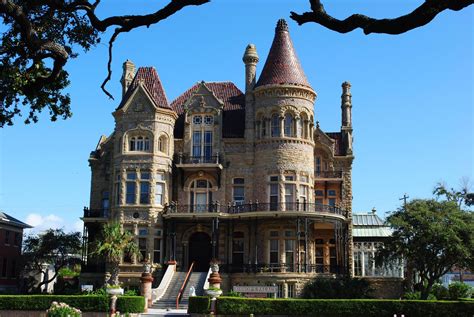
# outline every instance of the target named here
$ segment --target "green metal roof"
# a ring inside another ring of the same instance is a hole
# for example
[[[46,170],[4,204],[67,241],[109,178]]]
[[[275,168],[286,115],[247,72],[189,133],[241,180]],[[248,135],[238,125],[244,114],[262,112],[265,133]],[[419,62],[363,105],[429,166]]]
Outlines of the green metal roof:
[[[358,214],[353,214],[353,237],[389,237],[392,233],[392,229],[388,226],[386,226],[384,222],[377,214],[373,212]]]

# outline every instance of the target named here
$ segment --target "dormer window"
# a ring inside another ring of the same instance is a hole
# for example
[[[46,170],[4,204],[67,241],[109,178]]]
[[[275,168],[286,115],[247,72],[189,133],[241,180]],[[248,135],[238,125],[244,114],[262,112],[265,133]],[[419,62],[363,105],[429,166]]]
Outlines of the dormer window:
[[[147,152],[150,151],[150,141],[148,137],[139,136],[135,136],[130,138],[129,143],[129,151],[143,151]]]

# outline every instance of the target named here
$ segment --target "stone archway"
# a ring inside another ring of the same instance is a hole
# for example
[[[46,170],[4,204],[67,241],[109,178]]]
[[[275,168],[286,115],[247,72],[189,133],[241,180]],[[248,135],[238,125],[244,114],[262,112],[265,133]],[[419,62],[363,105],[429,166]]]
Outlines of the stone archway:
[[[188,262],[190,265],[193,261],[195,262],[193,270],[199,272],[207,272],[209,269],[209,265],[211,258],[212,254],[212,250],[211,237],[207,233],[203,232],[195,232],[190,236],[189,241],[189,249]]]

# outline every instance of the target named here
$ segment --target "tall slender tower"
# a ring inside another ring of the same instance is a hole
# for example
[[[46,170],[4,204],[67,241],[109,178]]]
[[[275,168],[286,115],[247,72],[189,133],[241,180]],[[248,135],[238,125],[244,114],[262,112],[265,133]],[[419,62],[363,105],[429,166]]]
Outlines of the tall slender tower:
[[[353,151],[352,146],[352,131],[353,133],[352,125],[352,99],[351,101],[352,96],[350,90],[351,84],[347,81],[342,84],[341,107],[342,122],[341,129],[345,143],[345,149],[347,155],[352,155]]]

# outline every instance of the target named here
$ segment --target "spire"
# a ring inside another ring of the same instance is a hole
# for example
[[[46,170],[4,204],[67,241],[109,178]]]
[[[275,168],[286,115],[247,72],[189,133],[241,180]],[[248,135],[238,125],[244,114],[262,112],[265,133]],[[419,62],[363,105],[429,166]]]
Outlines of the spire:
[[[287,22],[283,19],[279,19],[275,29],[275,36],[269,53],[263,69],[256,86],[272,85],[277,84],[289,84],[305,86],[311,88],[311,87],[307,80],[295,51],[289,34]]]

